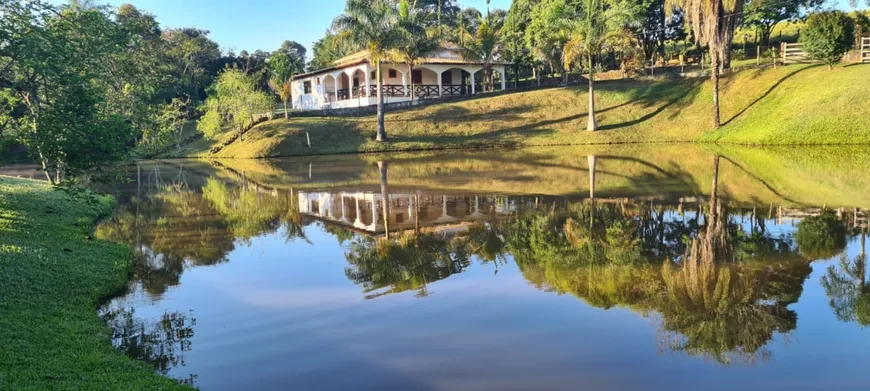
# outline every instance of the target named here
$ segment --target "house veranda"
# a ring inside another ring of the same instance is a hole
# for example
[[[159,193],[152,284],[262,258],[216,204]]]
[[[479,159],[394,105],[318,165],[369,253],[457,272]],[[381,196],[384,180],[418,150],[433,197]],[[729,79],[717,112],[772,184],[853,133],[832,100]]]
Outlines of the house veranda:
[[[384,103],[408,102],[412,99],[418,100],[473,95],[484,92],[487,84],[484,77],[483,63],[465,60],[457,47],[445,45],[436,55],[421,61],[411,69],[407,64],[389,63],[382,63],[383,89]],[[352,108],[377,105],[377,87],[376,68],[367,50],[336,60],[333,67],[300,74],[292,79],[293,108],[297,110],[316,110]],[[491,66],[493,77],[492,90],[502,90],[506,88],[505,63],[496,61]]]

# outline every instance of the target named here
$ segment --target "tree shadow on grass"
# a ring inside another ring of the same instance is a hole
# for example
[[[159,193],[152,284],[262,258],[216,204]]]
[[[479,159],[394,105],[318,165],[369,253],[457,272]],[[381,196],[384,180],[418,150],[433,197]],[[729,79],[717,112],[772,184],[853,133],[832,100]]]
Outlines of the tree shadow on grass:
[[[646,108],[652,107],[666,98],[665,104],[659,106],[651,112],[644,115],[639,118],[615,124],[605,124],[599,127],[599,130],[604,131],[634,126],[652,119],[660,115],[667,109],[681,102],[686,102],[685,107],[693,101],[693,97],[700,92],[700,87],[704,81],[699,79],[695,79],[685,83],[679,82],[673,84],[669,86],[656,85],[656,86],[651,85],[642,90],[638,90],[634,98],[627,103],[636,103],[642,105]],[[596,111],[596,114],[607,112],[606,110]],[[678,116],[679,111],[671,116],[672,118]]]
[[[443,121],[451,121],[455,120],[470,121],[482,121],[494,119],[505,120],[517,120],[521,119],[521,115],[534,111],[538,107],[531,105],[519,105],[499,108],[495,110],[479,111],[472,111],[466,107],[455,104],[446,104],[440,106],[421,116],[417,117],[388,119],[389,122]]]
[[[567,122],[579,120],[589,115],[585,112],[555,119],[548,120],[506,128],[470,135],[459,136],[429,135],[402,137],[393,138],[394,141],[428,143],[441,142],[447,142],[460,144],[486,144],[490,141],[499,139],[510,135],[525,136],[533,135],[534,136],[557,133],[559,131],[552,129],[541,129],[543,128]],[[602,113],[617,109],[637,102],[640,98],[636,98],[626,102],[597,111],[597,113]],[[501,142],[498,146],[513,146],[519,143],[512,141],[507,142]],[[460,116],[465,114],[459,114],[460,110],[451,110],[453,116]],[[484,115],[489,117],[494,115],[493,112],[488,112]],[[463,111],[467,109],[459,108]]]
[[[723,126],[727,125],[743,114],[755,105],[768,96],[785,81],[802,72],[806,70],[818,67],[822,65],[813,65],[794,70],[779,80],[775,83],[763,94],[758,98],[753,101],[748,105],[722,124]]]

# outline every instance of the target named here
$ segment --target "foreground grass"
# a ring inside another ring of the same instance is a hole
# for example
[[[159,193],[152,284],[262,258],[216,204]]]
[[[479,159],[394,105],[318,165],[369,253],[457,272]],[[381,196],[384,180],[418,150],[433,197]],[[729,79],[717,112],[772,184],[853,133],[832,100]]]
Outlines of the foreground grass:
[[[199,140],[172,156],[231,158],[249,158],[325,154],[485,147],[667,142],[719,142],[753,144],[857,144],[870,142],[870,105],[860,105],[870,94],[870,66],[847,66],[828,71],[824,66],[794,65],[780,68],[751,69],[732,73],[723,79],[721,99],[723,127],[718,131],[712,132],[712,88],[705,79],[655,81],[629,80],[600,83],[596,91],[600,132],[585,132],[587,93],[584,86],[520,92],[450,103],[437,104],[389,113],[386,118],[389,143],[378,143],[373,140],[376,127],[375,116],[278,119],[259,125],[246,134],[244,140],[234,142],[216,154],[209,154],[209,149],[220,140]],[[310,136],[312,147],[307,147],[306,133]]]
[[[125,287],[131,265],[131,254],[125,246],[92,239],[90,233],[95,219],[110,212],[113,200],[86,191],[58,190],[37,181],[0,177],[0,301],[0,390],[166,390],[183,388],[174,381],[156,374],[149,365],[129,359],[111,346],[109,330],[95,312],[100,301]]]

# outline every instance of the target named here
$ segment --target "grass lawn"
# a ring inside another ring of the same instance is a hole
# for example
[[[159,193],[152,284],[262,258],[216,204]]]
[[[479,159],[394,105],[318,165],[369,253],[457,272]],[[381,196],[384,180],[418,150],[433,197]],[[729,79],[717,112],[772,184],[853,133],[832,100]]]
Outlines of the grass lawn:
[[[170,379],[159,375],[148,364],[130,359],[111,345],[110,331],[97,315],[96,309],[102,300],[125,288],[131,265],[131,253],[125,246],[94,239],[90,236],[95,219],[112,211],[113,199],[81,190],[59,190],[38,181],[0,177],[0,302],[0,390],[162,390],[187,389]]]
[[[247,133],[243,140],[234,142],[215,154],[207,152],[218,140],[198,140],[171,156],[230,158],[249,158],[343,153],[513,146],[669,142],[718,142],[752,144],[857,144],[870,142],[870,105],[860,105],[870,94],[870,66],[846,66],[829,71],[822,66],[794,65],[778,68],[757,68],[735,72],[723,78],[721,85],[721,115],[724,126],[716,132],[712,131],[712,87],[706,79],[652,80],[624,80],[598,83],[596,88],[599,132],[585,132],[587,117],[587,91],[585,86],[547,89],[485,97],[458,102],[437,104],[388,113],[385,119],[390,142],[380,143],[373,141],[377,122],[374,116],[276,119],[259,125]],[[312,148],[307,148],[306,133],[311,137]]]

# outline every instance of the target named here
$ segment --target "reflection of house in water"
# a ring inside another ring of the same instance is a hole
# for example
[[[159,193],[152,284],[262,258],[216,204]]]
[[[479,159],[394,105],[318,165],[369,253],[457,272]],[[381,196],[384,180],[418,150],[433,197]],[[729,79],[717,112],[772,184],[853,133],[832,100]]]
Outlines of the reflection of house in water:
[[[398,192],[389,194],[389,213],[387,221],[390,231],[412,230],[418,227],[443,233],[463,231],[473,222],[486,220],[490,216],[505,215],[517,210],[518,200],[506,197],[447,194],[442,195]],[[384,232],[383,197],[379,192],[299,192],[299,209],[300,213],[325,221],[339,224],[348,228],[370,234],[380,234]]]

